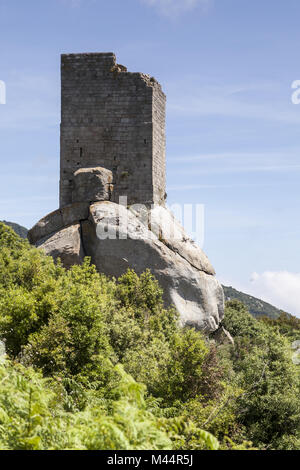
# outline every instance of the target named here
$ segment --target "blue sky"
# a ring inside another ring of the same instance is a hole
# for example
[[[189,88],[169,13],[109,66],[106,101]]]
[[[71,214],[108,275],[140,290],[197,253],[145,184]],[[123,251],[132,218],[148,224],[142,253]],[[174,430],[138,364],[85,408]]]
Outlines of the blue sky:
[[[167,96],[167,145],[168,203],[205,203],[205,250],[215,267],[221,281],[263,298],[300,316],[300,255],[299,246],[300,224],[299,216],[300,138],[300,105],[291,104],[292,82],[300,78],[298,46],[300,39],[299,19],[300,5],[298,0],[275,1],[269,0],[41,0],[0,0],[0,79],[6,82],[8,103],[0,106],[0,219],[11,220],[30,227],[44,215],[58,207],[60,92],[60,53],[115,51],[119,63],[126,65],[130,71],[140,71],[154,76],[160,81]]]

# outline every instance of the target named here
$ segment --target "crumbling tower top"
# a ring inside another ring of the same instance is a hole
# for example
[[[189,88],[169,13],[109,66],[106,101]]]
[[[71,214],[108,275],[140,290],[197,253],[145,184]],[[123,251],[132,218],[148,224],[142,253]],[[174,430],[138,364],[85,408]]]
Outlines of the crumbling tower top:
[[[165,197],[165,109],[166,99],[160,85],[154,78],[144,74],[127,72],[126,67],[118,65],[114,53],[62,54],[61,63],[62,96],[61,119],[61,149],[60,206],[63,207],[74,202],[75,173],[82,169],[93,169],[102,167],[113,172],[108,193],[111,201],[119,202],[119,196],[127,196],[128,204],[141,203],[152,203],[163,204]]]

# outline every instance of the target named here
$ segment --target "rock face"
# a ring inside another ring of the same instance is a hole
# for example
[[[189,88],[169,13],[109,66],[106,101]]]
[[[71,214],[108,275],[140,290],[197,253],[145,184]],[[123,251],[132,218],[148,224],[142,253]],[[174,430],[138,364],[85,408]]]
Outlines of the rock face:
[[[211,337],[214,341],[220,344],[230,344],[234,346],[235,344],[234,340],[230,333],[221,325],[213,334]]]
[[[189,325],[210,332],[218,328],[224,314],[224,304],[223,289],[215,277],[213,268],[203,251],[189,238],[169,210],[161,206],[140,212],[109,201],[102,201],[91,204],[85,218],[77,218],[83,214],[76,205],[52,213],[30,231],[29,237],[48,254],[55,258],[60,257],[66,267],[81,263],[85,256],[90,256],[98,271],[110,276],[120,276],[130,267],[140,274],[148,267],[158,280],[164,291],[164,299],[167,306],[174,305],[179,313],[182,325]],[[57,219],[61,223],[66,217],[64,210],[78,219],[66,227],[58,224]],[[46,227],[50,230],[56,226],[56,232],[45,235],[37,242],[38,233],[45,234]]]
[[[89,203],[76,203],[57,210],[49,214],[40,220],[28,233],[28,238],[31,244],[37,244],[41,239],[58,231],[64,228],[87,218],[89,213]]]
[[[43,248],[46,253],[51,255],[55,260],[59,257],[66,268],[70,268],[73,264],[81,264],[84,259],[84,253],[81,240],[80,225],[81,224],[77,223],[62,229],[55,233],[47,236],[37,243],[37,247]]]

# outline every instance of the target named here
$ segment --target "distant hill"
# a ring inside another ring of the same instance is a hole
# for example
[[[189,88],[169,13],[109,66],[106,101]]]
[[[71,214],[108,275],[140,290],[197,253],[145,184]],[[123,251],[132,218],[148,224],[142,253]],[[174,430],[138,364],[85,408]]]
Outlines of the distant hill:
[[[27,238],[27,236],[28,230],[24,227],[18,224],[11,222],[5,221],[1,221],[8,226],[10,226],[19,236],[23,238]]]
[[[283,311],[275,307],[270,304],[252,296],[244,293],[237,290],[232,287],[223,286],[226,301],[236,299],[243,303],[248,309],[251,314],[255,317],[266,316],[272,319],[276,319],[280,316]]]

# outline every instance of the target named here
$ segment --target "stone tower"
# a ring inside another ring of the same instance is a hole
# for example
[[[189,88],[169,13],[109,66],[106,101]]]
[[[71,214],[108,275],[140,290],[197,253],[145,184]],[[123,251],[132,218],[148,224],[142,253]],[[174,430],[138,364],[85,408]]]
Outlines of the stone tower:
[[[128,204],[140,203],[149,204],[163,204],[165,197],[165,114],[166,98],[158,82],[153,78],[145,74],[127,72],[126,67],[117,64],[114,53],[62,54],[61,63],[62,99],[61,116],[61,156],[60,179],[60,208],[78,201],[78,194],[74,195],[77,177],[82,177],[90,171],[97,175],[109,185],[106,192],[110,201],[119,202],[119,196],[127,196]],[[90,199],[98,199],[92,195]],[[110,180],[108,174],[112,175]]]
[[[187,234],[164,203],[165,197],[165,96],[155,79],[140,73],[128,73],[126,68],[117,64],[113,53],[71,54],[62,56],[62,100],[60,208],[42,218],[28,233],[29,241],[55,259],[59,258],[66,269],[83,262],[85,257],[89,257],[100,273],[117,278],[131,268],[139,275],[149,269],[158,281],[164,292],[165,306],[176,306],[181,324],[210,332],[218,329],[224,316],[224,296],[222,287],[216,278],[214,269],[203,252]],[[123,200],[119,201],[119,196],[127,196],[127,206],[138,203],[147,204],[146,210],[133,210],[125,205]]]

